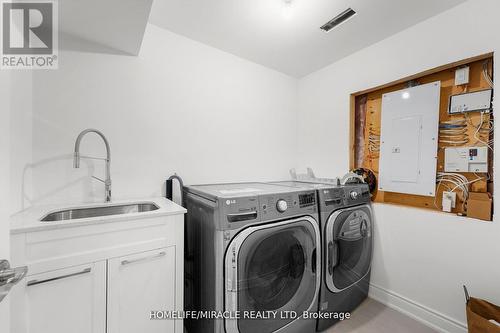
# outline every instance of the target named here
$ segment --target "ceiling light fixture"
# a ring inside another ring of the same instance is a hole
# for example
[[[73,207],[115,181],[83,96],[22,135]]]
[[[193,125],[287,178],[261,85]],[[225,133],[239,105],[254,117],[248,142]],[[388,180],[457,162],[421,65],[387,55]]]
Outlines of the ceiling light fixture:
[[[353,17],[357,14],[352,8],[348,8],[348,9],[338,15],[319,28],[327,32],[331,31],[334,28],[344,23]]]
[[[292,15],[292,4],[293,0],[283,0],[284,5],[283,10],[283,17],[286,19],[291,19]]]

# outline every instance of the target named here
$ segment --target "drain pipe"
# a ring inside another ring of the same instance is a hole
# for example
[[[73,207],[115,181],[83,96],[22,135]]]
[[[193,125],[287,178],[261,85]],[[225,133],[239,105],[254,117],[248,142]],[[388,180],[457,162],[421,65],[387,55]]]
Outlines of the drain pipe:
[[[173,180],[175,179],[178,181],[180,189],[180,201],[182,206],[184,206],[183,193],[183,187],[184,187],[183,183],[182,178],[175,173],[175,174],[169,177],[166,182],[166,198],[172,201],[173,201]]]
[[[184,185],[182,178],[175,173],[166,180],[166,198],[173,201],[173,180],[175,179],[178,181],[180,189],[180,196],[181,206],[185,207],[184,199],[184,195],[183,191]],[[191,261],[193,256],[189,254],[189,238],[187,232],[187,214],[184,214],[184,257],[186,261]],[[187,276],[186,279],[190,279]]]

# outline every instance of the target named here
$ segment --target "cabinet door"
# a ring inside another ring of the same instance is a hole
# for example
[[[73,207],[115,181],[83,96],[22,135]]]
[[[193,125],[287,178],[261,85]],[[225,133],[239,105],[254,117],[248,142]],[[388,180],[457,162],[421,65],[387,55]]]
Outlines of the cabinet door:
[[[169,247],[108,260],[108,333],[135,333],[139,332],[158,333],[175,333],[175,321],[170,319],[164,320],[150,320],[150,311],[171,311],[175,309],[175,283],[176,269],[175,246]]]
[[[26,280],[23,305],[24,309],[23,315],[25,322],[21,324],[26,326],[16,332],[39,333],[105,333],[106,292],[106,263],[104,261],[28,276]]]

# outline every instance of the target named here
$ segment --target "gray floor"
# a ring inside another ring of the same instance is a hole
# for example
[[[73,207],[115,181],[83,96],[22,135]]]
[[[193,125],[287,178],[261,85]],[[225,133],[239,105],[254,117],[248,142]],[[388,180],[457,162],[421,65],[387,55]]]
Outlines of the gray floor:
[[[368,299],[357,309],[351,315],[351,319],[342,321],[323,333],[387,333],[391,332],[404,333],[435,333],[438,332],[405,315],[399,312],[385,306],[373,300]]]

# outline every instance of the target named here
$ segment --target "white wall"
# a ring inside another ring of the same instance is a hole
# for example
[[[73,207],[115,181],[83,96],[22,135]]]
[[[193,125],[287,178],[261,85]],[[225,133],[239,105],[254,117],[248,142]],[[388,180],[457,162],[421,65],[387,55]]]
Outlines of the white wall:
[[[11,101],[10,124],[10,140],[11,144],[10,165],[10,212],[14,213],[25,208],[25,204],[27,199],[32,192],[31,173],[30,164],[32,160],[32,102],[32,80],[33,74],[29,71],[23,71],[13,71],[11,77],[11,88],[10,97]]]
[[[296,137],[297,80],[261,66],[174,34],[149,24],[139,57],[66,51],[60,53],[60,69],[53,71],[35,72],[33,79],[33,164],[29,168],[33,173],[33,191],[25,205],[53,202],[102,201],[104,196],[103,186],[88,176],[103,177],[102,161],[86,161],[78,171],[71,166],[75,138],[81,130],[90,127],[102,130],[110,141],[112,157],[113,198],[148,197],[162,195],[163,181],[174,172],[178,172],[188,184],[210,182],[275,179],[287,178],[289,169],[295,165]],[[82,154],[104,157],[104,145],[91,135],[82,140]]]
[[[495,50],[495,70],[499,72],[500,39],[498,39],[500,2],[496,0],[471,0],[463,4],[352,55],[302,79],[299,83],[299,135],[298,139],[299,155],[299,167],[311,166],[319,176],[334,176],[344,174],[349,166],[349,106],[351,93],[380,85],[442,65]],[[424,210],[379,204],[374,208],[376,219],[376,245],[373,264],[372,295],[449,331],[462,331],[465,318],[462,284],[467,284],[474,295],[486,298],[500,304],[500,223],[498,213],[492,224]],[[499,182],[496,181],[496,192],[500,191]],[[500,156],[500,148],[496,147],[496,156]]]
[[[31,161],[31,80],[32,74],[27,71],[12,71],[0,70],[0,77],[0,259],[10,259],[10,239],[9,215],[22,208],[22,179],[27,178],[26,188],[30,186],[28,175],[22,175],[25,165]],[[9,308],[9,296],[0,303],[0,322],[4,331],[9,332],[10,323]]]
[[[11,76],[11,72],[0,72],[0,260],[5,259],[10,259],[9,234],[10,234],[8,220],[10,207],[9,192],[10,154],[10,127],[11,93],[12,89]],[[9,331],[10,327],[9,314],[9,308],[8,297],[0,303],[0,322],[4,330]]]

